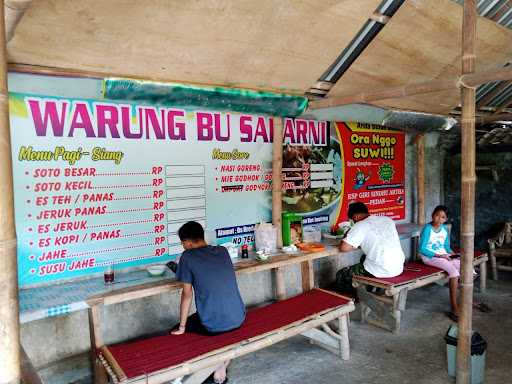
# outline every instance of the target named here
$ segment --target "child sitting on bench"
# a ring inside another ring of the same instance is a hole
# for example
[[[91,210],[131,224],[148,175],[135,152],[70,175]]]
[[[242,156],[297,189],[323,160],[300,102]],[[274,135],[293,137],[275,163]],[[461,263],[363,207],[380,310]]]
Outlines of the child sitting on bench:
[[[449,279],[449,286],[451,310],[448,315],[452,320],[457,321],[459,312],[457,297],[458,280],[460,275],[460,259],[451,257],[455,255],[450,246],[450,238],[448,230],[444,224],[447,220],[448,216],[448,210],[446,206],[438,205],[434,209],[432,213],[432,221],[424,226],[421,232],[419,250],[423,263],[435,267],[439,268],[447,272]]]
[[[459,310],[457,298],[458,281],[460,276],[460,259],[453,256],[459,256],[454,253],[450,246],[450,238],[448,228],[443,224],[447,221],[448,215],[448,210],[446,206],[440,205],[435,207],[432,213],[432,222],[425,225],[421,233],[419,250],[423,263],[435,267],[439,268],[447,272],[449,279],[449,286],[451,309],[447,314],[449,318],[456,322],[458,321]],[[489,312],[492,310],[485,303],[474,301],[473,307],[483,312]],[[473,275],[476,276],[476,272],[473,269]]]
[[[175,335],[180,335],[186,332],[198,333],[204,335],[215,335],[239,328],[245,319],[245,307],[238,289],[234,268],[230,257],[225,247],[207,245],[204,238],[204,230],[199,223],[192,221],[183,225],[177,233],[185,250],[182,254],[177,268],[176,275],[177,280],[183,283],[180,310],[180,322],[171,333]],[[217,368],[213,375],[213,382],[218,383],[227,383],[226,368],[230,361],[226,361]],[[193,293],[195,294],[196,313],[188,317],[191,305]]]

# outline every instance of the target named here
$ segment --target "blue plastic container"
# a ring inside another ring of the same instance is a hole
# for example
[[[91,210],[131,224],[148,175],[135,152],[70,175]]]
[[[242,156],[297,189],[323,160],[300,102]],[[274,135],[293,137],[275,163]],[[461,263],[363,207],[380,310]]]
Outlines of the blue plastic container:
[[[471,384],[483,384],[485,375],[485,362],[487,343],[478,332],[473,332],[471,342]],[[451,325],[448,329],[445,338],[447,349],[447,357],[448,375],[452,377],[456,377],[456,360],[458,336],[458,329],[457,325]]]

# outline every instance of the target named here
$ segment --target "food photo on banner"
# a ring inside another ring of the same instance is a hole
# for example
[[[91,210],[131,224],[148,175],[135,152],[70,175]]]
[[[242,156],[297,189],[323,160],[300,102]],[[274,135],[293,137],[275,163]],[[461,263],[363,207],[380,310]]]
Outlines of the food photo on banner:
[[[405,219],[405,137],[404,133],[387,129],[381,126],[348,122],[318,122],[314,123],[298,120],[285,120],[283,150],[283,215],[294,214],[302,219],[303,226],[316,225],[335,234],[347,223],[347,206],[354,201],[364,202],[368,207],[371,214],[387,216],[395,220]]]

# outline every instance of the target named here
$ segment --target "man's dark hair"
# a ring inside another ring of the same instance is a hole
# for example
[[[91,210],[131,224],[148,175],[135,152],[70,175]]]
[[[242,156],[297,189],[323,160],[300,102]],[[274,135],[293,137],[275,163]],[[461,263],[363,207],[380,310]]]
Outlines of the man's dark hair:
[[[354,202],[349,205],[348,210],[348,215],[349,219],[353,219],[354,215],[359,214],[368,214],[369,212],[367,207],[364,203],[360,202]]]
[[[193,221],[189,221],[180,227],[178,231],[178,235],[181,241],[190,240],[195,241],[200,240],[204,240],[204,230],[202,226],[197,222]]]
[[[443,211],[446,215],[447,217],[449,214],[449,212],[447,207],[443,205],[439,205],[435,207],[432,213],[432,216],[436,214],[438,212]]]

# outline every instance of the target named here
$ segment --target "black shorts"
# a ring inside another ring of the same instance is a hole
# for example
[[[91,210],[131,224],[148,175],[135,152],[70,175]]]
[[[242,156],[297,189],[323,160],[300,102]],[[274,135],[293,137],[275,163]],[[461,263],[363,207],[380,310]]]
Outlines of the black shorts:
[[[209,336],[213,336],[222,334],[234,330],[234,329],[229,330],[225,331],[216,332],[212,332],[205,328],[196,312],[188,317],[185,329],[185,333],[195,333],[200,335]],[[172,331],[179,329],[179,323],[172,328]],[[239,328],[234,328],[237,329]]]

